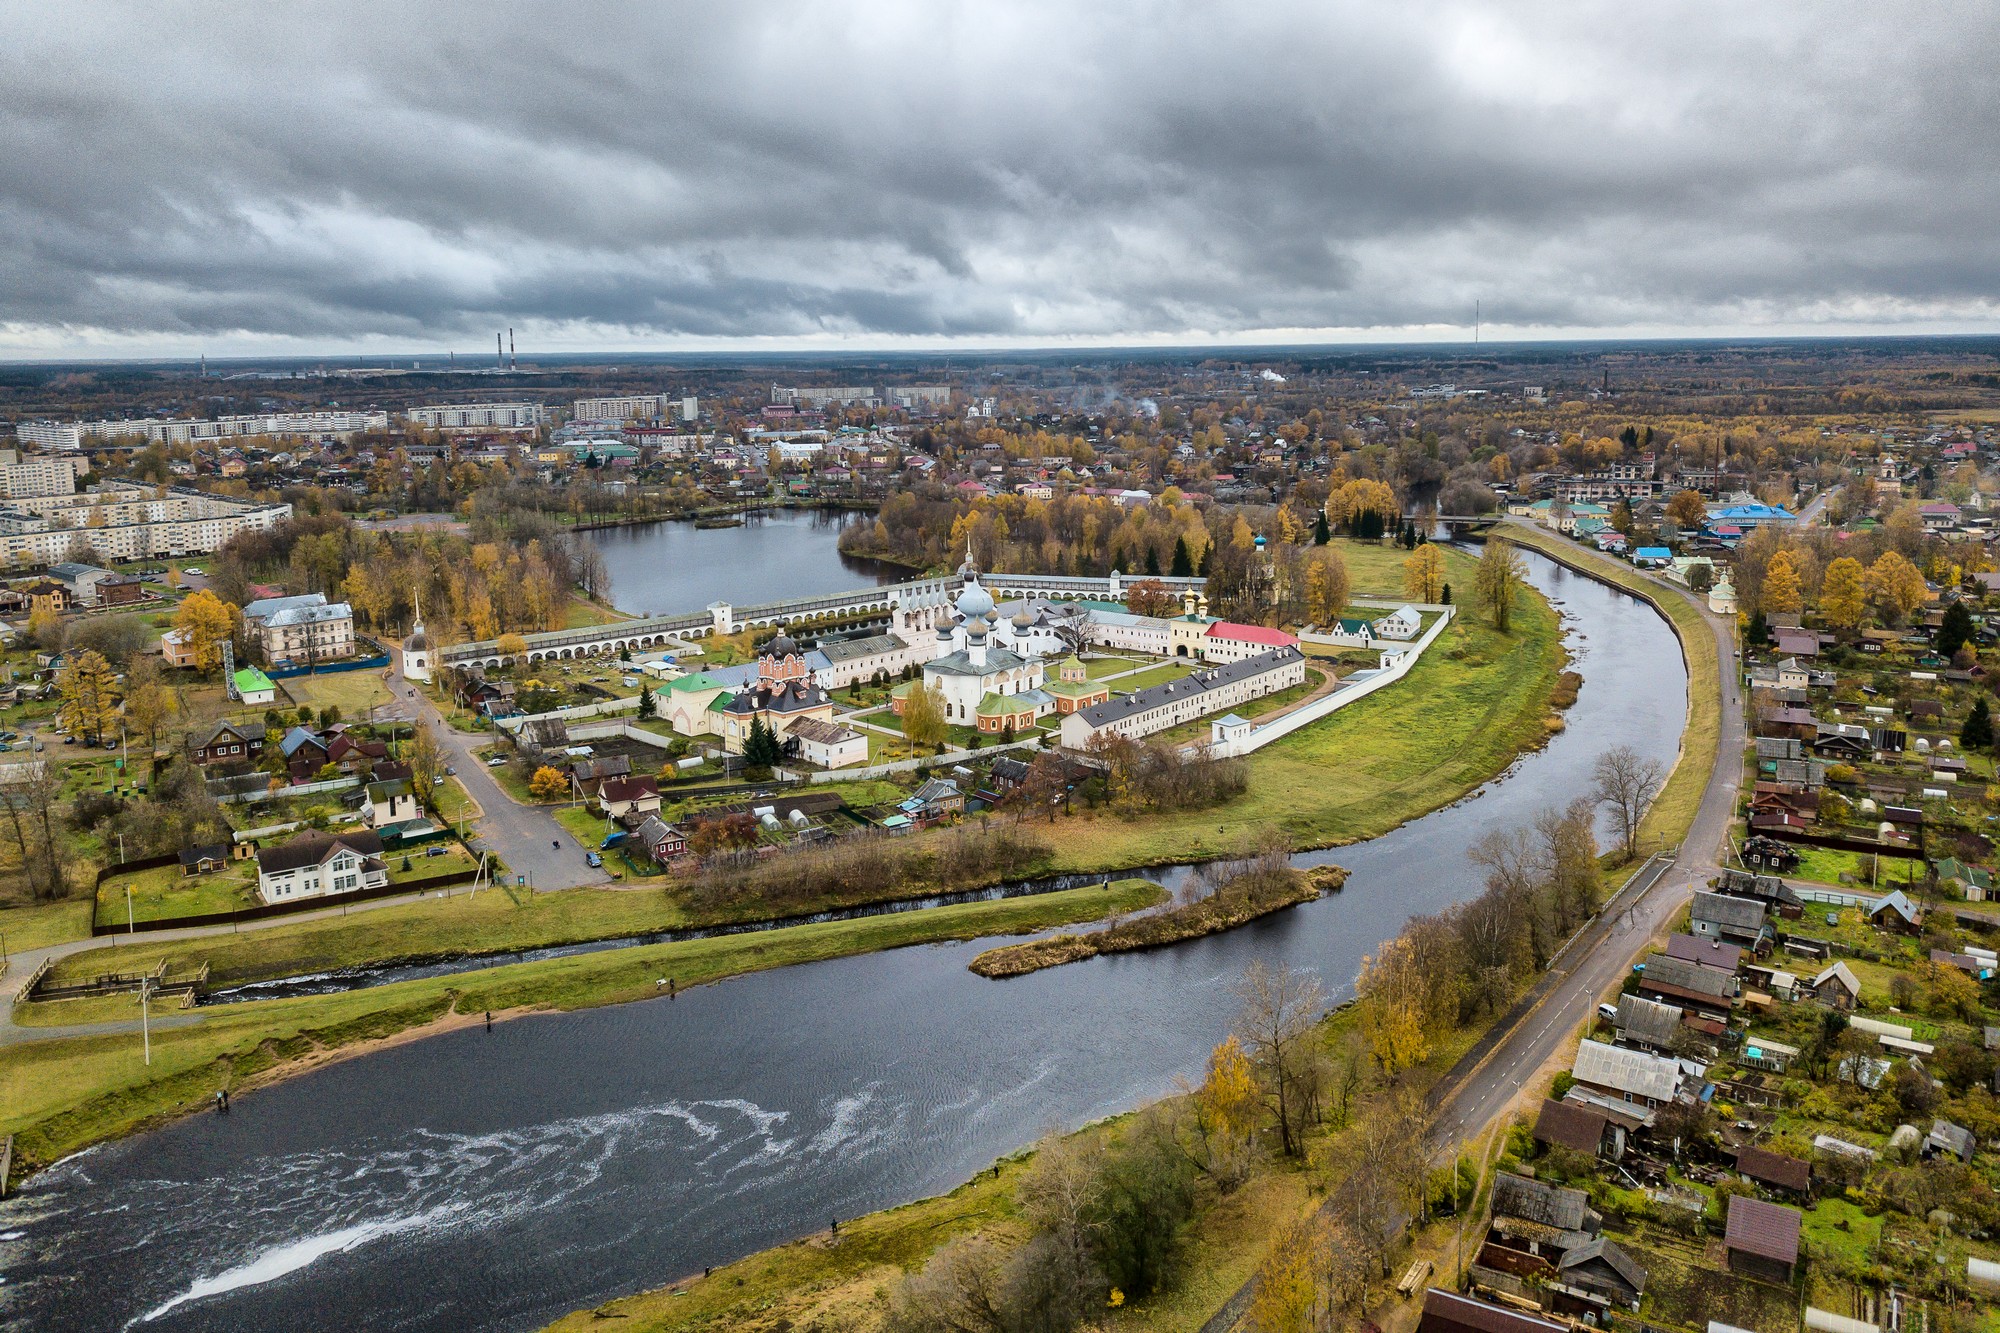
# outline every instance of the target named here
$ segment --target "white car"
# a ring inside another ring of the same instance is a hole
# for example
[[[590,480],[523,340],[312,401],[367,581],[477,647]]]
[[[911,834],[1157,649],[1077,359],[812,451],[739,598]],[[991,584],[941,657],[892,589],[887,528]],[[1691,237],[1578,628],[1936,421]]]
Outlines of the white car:
[[[1601,1003],[1596,1007],[1599,1017],[1608,1021],[1615,1020],[1618,1012],[1616,1006],[1606,1003]]]
[[[493,768],[503,767],[507,765],[509,761],[505,758],[496,757],[486,761],[486,766]]]

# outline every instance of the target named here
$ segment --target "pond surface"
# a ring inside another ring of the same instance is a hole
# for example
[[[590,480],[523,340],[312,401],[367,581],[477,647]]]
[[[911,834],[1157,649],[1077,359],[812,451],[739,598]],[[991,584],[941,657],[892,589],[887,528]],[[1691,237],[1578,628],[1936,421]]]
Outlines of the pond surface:
[[[594,530],[581,534],[602,552],[611,581],[611,602],[620,610],[637,615],[660,615],[699,611],[718,599],[740,606],[841,592],[915,577],[915,571],[877,561],[847,557],[838,550],[838,534],[851,522],[872,522],[872,515],[856,511],[783,509],[747,514],[741,527],[699,528],[689,521],[669,521]]]
[[[1236,1008],[1230,987],[1254,958],[1316,970],[1336,996],[1349,988],[1361,958],[1409,918],[1473,896],[1480,882],[1465,853],[1488,830],[1516,826],[1587,791],[1595,757],[1619,743],[1671,762],[1684,721],[1685,677],[1676,639],[1644,603],[1525,554],[1532,580],[1566,612],[1584,687],[1564,733],[1475,796],[1366,843],[1298,857],[1301,864],[1340,863],[1353,872],[1343,892],[1228,934],[1166,950],[1096,959],[1001,983],[976,978],[964,965],[992,941],[911,948],[748,976],[658,1001],[515,1021],[388,1048],[238,1099],[230,1116],[205,1115],[70,1159],[0,1205],[0,1317],[23,1329],[519,1330],[876,1209],[944,1191],[1043,1133],[1137,1106],[1197,1074]]]

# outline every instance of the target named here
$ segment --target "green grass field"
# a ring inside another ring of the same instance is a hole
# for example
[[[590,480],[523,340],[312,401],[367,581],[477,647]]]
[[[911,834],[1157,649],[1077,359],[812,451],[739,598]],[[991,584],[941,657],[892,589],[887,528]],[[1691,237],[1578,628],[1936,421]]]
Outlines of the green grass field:
[[[368,721],[371,707],[391,704],[394,698],[380,671],[371,669],[293,677],[280,681],[281,697],[289,697],[294,706],[306,705],[318,710],[331,706],[339,708],[341,720],[352,722]]]
[[[220,1086],[241,1088],[281,1062],[362,1040],[385,1037],[456,1011],[469,1014],[520,1007],[570,1009],[655,997],[657,978],[671,976],[683,987],[758,970],[907,945],[1037,931],[1139,909],[1161,901],[1163,891],[1146,880],[1120,880],[1111,885],[993,903],[968,904],[717,938],[586,954],[328,996],[204,1009],[200,1023],[154,1031],[152,1066],[143,1065],[137,1043],[124,1034],[70,1038],[14,1046],[8,1053],[10,1077],[0,1083],[0,1134],[17,1133],[17,1164],[29,1167],[203,1103]],[[462,949],[479,924],[514,915],[549,917],[496,892],[389,908],[290,927],[183,943],[204,946],[212,964],[225,954],[238,966],[267,974],[277,955],[290,951],[282,971],[333,965],[332,958],[387,957],[424,951],[425,946]],[[650,904],[654,926],[663,925],[661,895],[579,890],[531,897]],[[177,946],[140,946],[117,951],[119,970],[136,970]],[[65,960],[85,976],[103,969],[94,953]]]
[[[127,922],[127,889],[130,893],[131,920],[152,921],[233,911],[258,905],[256,861],[234,861],[222,871],[196,876],[183,876],[178,865],[159,867],[134,874],[113,876],[96,889],[96,919],[100,925],[121,925]]]

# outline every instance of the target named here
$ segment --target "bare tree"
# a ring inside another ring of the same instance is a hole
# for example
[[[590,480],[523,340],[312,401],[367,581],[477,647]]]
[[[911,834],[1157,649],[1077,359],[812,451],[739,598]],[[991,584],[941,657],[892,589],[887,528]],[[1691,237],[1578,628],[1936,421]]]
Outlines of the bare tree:
[[[1593,769],[1594,784],[1592,794],[1597,803],[1610,807],[1620,826],[1624,857],[1629,861],[1636,853],[1636,839],[1640,823],[1649,805],[1663,784],[1665,769],[1659,761],[1643,757],[1629,746],[1618,746],[1600,755]]]
[[[1276,1120],[1284,1153],[1295,1156],[1302,1148],[1302,1133],[1309,1109],[1308,1098],[1318,1092],[1312,1069],[1311,1034],[1325,1004],[1318,978],[1282,963],[1273,968],[1258,959],[1234,988],[1241,1004],[1234,1030],[1251,1055],[1263,1085],[1266,1103]]]
[[[950,1242],[935,1253],[920,1272],[907,1276],[892,1295],[885,1326],[886,1333],[1002,1333],[1007,1323],[1003,1292],[1003,1258],[995,1244],[980,1236],[972,1235]]]
[[[1085,608],[1074,604],[1067,604],[1058,608],[1052,607],[1048,624],[1051,631],[1062,644],[1069,654],[1080,656],[1089,648],[1091,625],[1089,614]]]

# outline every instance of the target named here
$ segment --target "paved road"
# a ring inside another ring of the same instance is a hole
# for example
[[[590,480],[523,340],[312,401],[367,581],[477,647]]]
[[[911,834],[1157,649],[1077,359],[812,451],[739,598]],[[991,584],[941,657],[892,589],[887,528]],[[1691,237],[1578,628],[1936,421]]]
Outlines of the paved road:
[[[1701,610],[1717,645],[1723,708],[1716,763],[1686,838],[1665,867],[1656,863],[1634,877],[1591,926],[1571,944],[1537,988],[1542,997],[1492,1048],[1489,1056],[1443,1095],[1437,1106],[1436,1157],[1447,1162],[1510,1110],[1546,1063],[1573,1043],[1601,997],[1616,989],[1637,956],[1701,885],[1718,873],[1740,785],[1741,755],[1747,743],[1732,620],[1707,613],[1706,602],[1673,582],[1654,577],[1662,596],[1680,596]],[[1241,1323],[1256,1289],[1253,1277],[1203,1327],[1203,1333],[1229,1333]]]
[[[504,792],[475,750],[493,744],[493,734],[455,732],[426,694],[401,679],[399,665],[394,687],[403,691],[402,705],[429,724],[457,777],[484,813],[475,836],[467,839],[475,849],[495,851],[511,873],[528,875],[530,885],[543,890],[613,882],[606,870],[589,868],[584,859],[587,849],[557,823],[550,807],[522,806]]]

